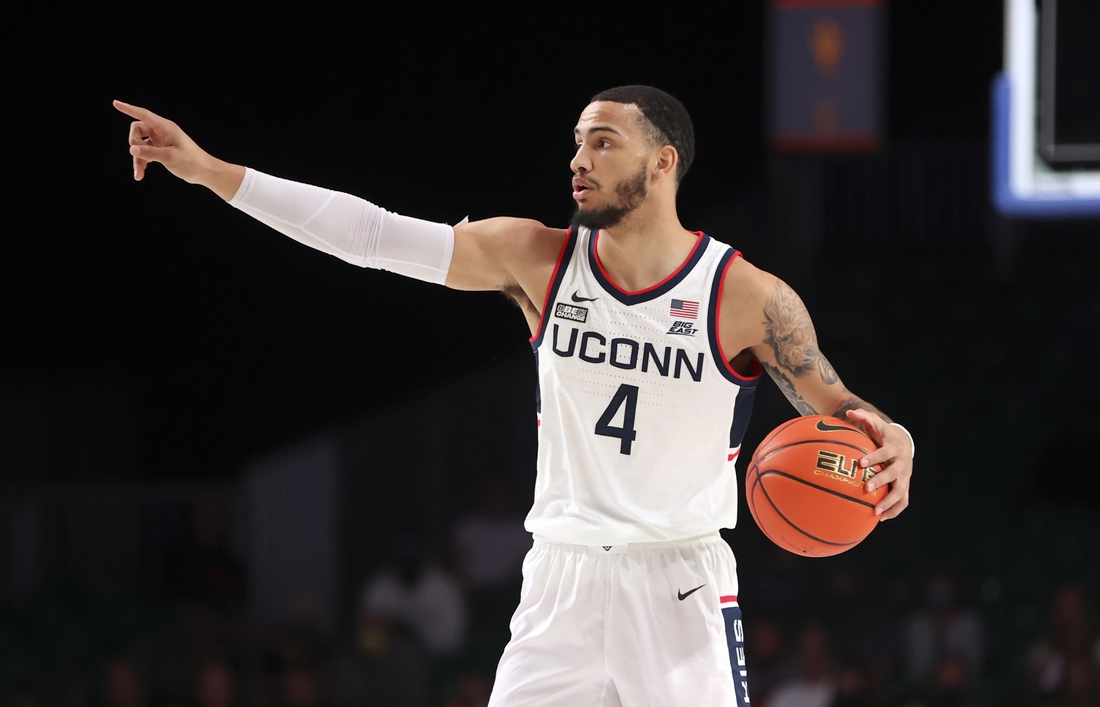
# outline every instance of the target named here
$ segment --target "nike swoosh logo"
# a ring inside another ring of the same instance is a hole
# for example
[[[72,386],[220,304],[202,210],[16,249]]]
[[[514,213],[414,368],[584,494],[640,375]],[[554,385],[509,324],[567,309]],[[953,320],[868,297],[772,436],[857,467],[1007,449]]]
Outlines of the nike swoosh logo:
[[[571,296],[571,300],[574,302],[590,302],[595,301],[599,298],[588,298],[579,296],[579,290],[574,292]]]
[[[842,431],[851,431],[851,427],[840,425],[831,425],[822,420],[819,420],[816,425],[816,429],[823,432]]]
[[[693,593],[697,591],[706,585],[704,584],[692,589],[685,593],[680,593],[678,589],[678,597],[680,601],[682,601]]]

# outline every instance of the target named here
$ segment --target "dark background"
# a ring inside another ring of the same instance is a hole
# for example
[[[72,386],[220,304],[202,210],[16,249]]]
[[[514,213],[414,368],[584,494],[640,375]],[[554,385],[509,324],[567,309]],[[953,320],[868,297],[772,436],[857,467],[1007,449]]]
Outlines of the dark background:
[[[607,86],[647,82],[673,92],[693,111],[699,156],[681,193],[682,221],[690,228],[715,229],[703,217],[724,202],[763,187],[766,177],[763,127],[763,7],[753,2],[726,14],[685,6],[655,12],[598,7],[501,9],[475,3],[427,11],[413,4],[353,12],[301,7],[275,12],[230,7],[210,13],[180,8],[109,12],[87,6],[43,5],[8,26],[19,41],[7,74],[10,173],[5,198],[11,205],[0,272],[1,371],[61,404],[84,387],[95,398],[104,388],[134,447],[129,457],[79,465],[54,444],[49,463],[35,465],[35,478],[222,476],[235,473],[242,461],[280,441],[379,406],[497,357],[517,355],[526,350],[524,321],[499,295],[450,293],[386,274],[365,273],[270,233],[207,193],[154,168],[145,183],[133,183],[125,143],[129,119],[111,109],[116,97],[172,118],[214,155],[279,175],[363,195],[394,211],[441,221],[515,214],[564,225],[570,217],[571,127],[590,96]],[[925,136],[981,137],[987,129],[987,84],[1000,62],[1000,3],[900,3],[889,9],[889,110],[891,139]],[[765,234],[750,234],[752,242],[734,243],[755,263]],[[70,432],[34,430],[52,439]]]

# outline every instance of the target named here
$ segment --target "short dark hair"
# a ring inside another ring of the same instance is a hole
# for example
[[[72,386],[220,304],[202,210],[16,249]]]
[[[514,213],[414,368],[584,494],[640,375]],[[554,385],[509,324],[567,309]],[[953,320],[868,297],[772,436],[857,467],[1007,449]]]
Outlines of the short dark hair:
[[[604,101],[636,105],[644,118],[643,127],[651,143],[658,147],[670,145],[676,149],[678,155],[677,184],[681,181],[688,170],[694,158],[695,146],[693,127],[689,114],[683,105],[678,99],[664,91],[654,87],[643,85],[628,85],[609,89],[601,92],[592,98],[591,102]]]

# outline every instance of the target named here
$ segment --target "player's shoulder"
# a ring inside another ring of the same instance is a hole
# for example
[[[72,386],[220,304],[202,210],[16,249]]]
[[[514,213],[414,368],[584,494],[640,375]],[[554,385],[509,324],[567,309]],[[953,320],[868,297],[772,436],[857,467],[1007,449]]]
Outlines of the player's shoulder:
[[[742,311],[751,312],[757,307],[761,309],[780,281],[776,276],[757,267],[738,254],[730,264],[724,276],[722,295],[723,305],[731,305]]]

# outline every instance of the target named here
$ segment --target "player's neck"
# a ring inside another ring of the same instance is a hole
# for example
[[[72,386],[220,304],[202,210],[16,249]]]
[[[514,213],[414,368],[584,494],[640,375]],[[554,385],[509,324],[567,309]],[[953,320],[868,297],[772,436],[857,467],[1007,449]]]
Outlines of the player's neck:
[[[698,237],[683,228],[674,209],[646,209],[645,204],[615,227],[602,230],[596,245],[600,262],[615,283],[629,291],[639,291],[659,283],[678,269],[688,257],[697,243]]]

